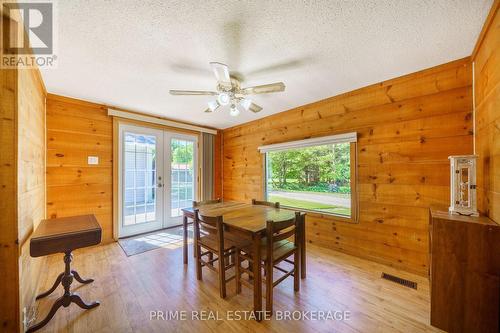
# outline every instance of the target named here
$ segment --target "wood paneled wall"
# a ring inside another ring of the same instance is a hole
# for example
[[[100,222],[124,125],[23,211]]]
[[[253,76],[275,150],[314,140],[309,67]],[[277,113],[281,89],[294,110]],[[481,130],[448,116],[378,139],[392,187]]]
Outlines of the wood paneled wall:
[[[113,242],[113,118],[107,115],[108,106],[56,95],[48,94],[47,101],[47,217],[58,217],[94,213],[103,229],[103,243]],[[220,160],[216,159],[215,170],[215,195],[220,196],[221,191],[220,172],[221,174]],[[127,122],[173,131],[192,134],[197,132],[167,127],[160,125],[146,124],[128,119]],[[87,156],[99,156],[99,165],[88,165]],[[221,137],[220,133],[215,137],[216,144],[215,155],[220,157],[220,147]]]
[[[495,1],[478,43],[477,49],[473,56],[475,72],[475,81],[476,133],[475,137],[476,143],[476,153],[478,157],[478,202],[480,211],[500,224],[500,18],[499,1]]]
[[[218,132],[215,138],[214,149],[214,198],[222,198],[222,171],[223,173],[222,166],[222,140],[223,142],[222,135],[222,131],[218,131]]]
[[[46,92],[38,69],[18,69],[18,156],[17,161],[18,173],[17,177],[18,225],[18,237],[20,245],[19,271],[20,283],[20,312],[26,307],[28,316],[34,314],[35,297],[38,288],[41,269],[45,258],[31,258],[29,254],[29,239],[34,230],[45,216],[45,154],[46,150],[45,143],[45,102]]]
[[[46,93],[38,70],[20,69],[18,79],[19,88],[18,89],[18,194],[19,236],[20,242],[24,243],[33,230],[44,217],[45,213],[45,99]]]
[[[17,186],[16,182],[17,168],[17,73],[15,69],[8,70],[0,69],[0,143],[2,147],[0,151],[0,267],[0,274],[2,278],[0,285],[0,325],[3,331],[11,332],[18,330],[19,316],[19,293],[17,289],[19,285],[19,270],[18,266],[19,252],[17,242],[18,237],[17,220]]]
[[[311,214],[306,218],[308,242],[359,256],[425,275],[428,270],[428,209],[431,204],[449,205],[449,155],[469,154],[473,151],[471,68],[470,58],[467,58],[387,81],[228,129],[223,131],[223,191],[225,200],[247,200],[263,197],[263,158],[256,148],[260,145],[276,143],[353,131],[358,131],[358,141],[359,224],[351,224],[337,221],[329,216]]]
[[[112,118],[107,115],[107,108],[102,105],[49,94],[47,98],[47,217],[60,217],[83,214],[95,214],[103,229],[103,243],[112,241],[112,207],[113,201],[112,184],[113,180],[112,171],[113,128]],[[87,156],[99,156],[99,165],[88,165]]]
[[[0,69],[1,86],[0,95],[0,145],[0,223],[0,274],[2,282],[0,286],[0,332],[16,332],[22,330],[21,315],[24,306],[32,310],[43,260],[33,259],[29,256],[29,239],[34,229],[45,216],[45,88],[38,69],[17,69]],[[8,24],[10,20],[4,15],[1,23]],[[1,7],[0,15],[3,15]]]

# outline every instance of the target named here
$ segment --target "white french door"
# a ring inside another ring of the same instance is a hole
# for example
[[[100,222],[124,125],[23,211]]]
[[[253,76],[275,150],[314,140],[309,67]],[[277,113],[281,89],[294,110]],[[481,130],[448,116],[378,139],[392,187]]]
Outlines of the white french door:
[[[197,175],[197,137],[138,126],[125,124],[119,124],[119,150],[118,201],[119,205],[118,220],[119,225],[118,232],[119,238],[181,224],[181,208],[190,207],[196,197]]]
[[[169,132],[165,132],[164,139],[166,146],[165,162],[167,166],[165,169],[165,191],[168,193],[165,205],[165,227],[182,224],[182,213],[181,208],[192,207],[192,201],[196,199],[197,187],[197,136],[187,135]]]

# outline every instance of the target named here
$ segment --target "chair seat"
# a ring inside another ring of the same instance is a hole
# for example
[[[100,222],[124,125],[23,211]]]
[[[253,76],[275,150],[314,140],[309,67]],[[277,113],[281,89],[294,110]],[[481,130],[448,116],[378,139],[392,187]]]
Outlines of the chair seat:
[[[218,252],[219,247],[219,243],[216,237],[209,235],[211,236],[206,235],[208,236],[204,236],[200,237],[200,245],[207,248],[213,252]],[[247,246],[247,242],[243,240],[242,241],[238,241],[231,239],[225,238],[224,241],[224,251],[227,251],[233,248]]]
[[[273,262],[280,259],[284,259],[290,255],[296,248],[295,244],[290,241],[285,239],[280,241],[273,244]],[[267,261],[267,244],[265,238],[261,242],[261,257],[263,261]],[[252,247],[243,247],[243,251],[247,253],[251,258],[252,254]]]

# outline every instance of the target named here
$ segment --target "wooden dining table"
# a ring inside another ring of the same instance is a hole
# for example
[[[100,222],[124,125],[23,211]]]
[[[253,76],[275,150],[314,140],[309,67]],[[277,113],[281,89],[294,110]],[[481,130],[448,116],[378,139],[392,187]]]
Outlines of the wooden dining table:
[[[224,226],[224,231],[238,237],[246,238],[252,241],[253,268],[253,272],[261,272],[261,239],[266,236],[266,225],[267,221],[281,221],[290,219],[295,216],[295,212],[289,209],[273,207],[230,201],[198,206],[197,208],[202,215],[209,216],[223,216]],[[188,264],[188,219],[195,219],[194,208],[183,208],[183,256],[184,264]],[[306,278],[306,259],[305,224],[303,218],[301,222],[299,245],[300,269],[301,278]],[[254,289],[254,311],[258,317],[262,312],[262,275],[254,273],[253,285]]]

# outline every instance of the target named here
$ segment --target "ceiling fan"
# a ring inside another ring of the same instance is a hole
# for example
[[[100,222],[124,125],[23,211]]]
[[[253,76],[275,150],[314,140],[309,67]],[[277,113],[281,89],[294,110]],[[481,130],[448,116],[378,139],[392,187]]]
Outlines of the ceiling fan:
[[[247,98],[248,95],[281,92],[285,90],[285,86],[283,82],[269,84],[243,88],[240,87],[240,81],[235,77],[230,75],[228,66],[224,64],[216,62],[210,62],[214,74],[218,83],[215,91],[202,91],[180,90],[170,90],[170,94],[175,95],[207,95],[216,96],[216,98],[208,102],[208,108],[204,111],[208,113],[216,111],[221,106],[225,106],[230,105],[230,116],[239,116],[240,110],[251,111],[255,113],[259,112],[263,109],[258,104],[253,103],[251,99]]]

